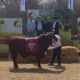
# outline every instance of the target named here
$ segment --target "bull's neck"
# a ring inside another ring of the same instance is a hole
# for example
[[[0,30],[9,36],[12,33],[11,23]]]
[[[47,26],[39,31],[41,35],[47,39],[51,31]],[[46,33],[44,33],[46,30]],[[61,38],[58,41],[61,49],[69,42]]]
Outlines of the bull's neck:
[[[48,36],[46,37],[45,46],[46,51],[47,49],[52,43],[52,39]]]

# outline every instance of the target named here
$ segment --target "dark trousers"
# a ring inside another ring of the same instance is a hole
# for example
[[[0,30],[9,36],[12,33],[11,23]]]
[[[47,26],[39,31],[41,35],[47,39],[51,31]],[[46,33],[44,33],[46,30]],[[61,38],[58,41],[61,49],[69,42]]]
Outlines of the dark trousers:
[[[51,64],[53,64],[56,57],[57,56],[58,63],[60,66],[61,62],[61,47],[59,47],[55,49],[54,47],[52,59],[51,62]]]
[[[34,37],[34,31],[30,32],[28,30],[28,37],[32,37],[30,36]]]
[[[42,33],[43,35],[43,30],[37,30],[37,36],[41,35]]]

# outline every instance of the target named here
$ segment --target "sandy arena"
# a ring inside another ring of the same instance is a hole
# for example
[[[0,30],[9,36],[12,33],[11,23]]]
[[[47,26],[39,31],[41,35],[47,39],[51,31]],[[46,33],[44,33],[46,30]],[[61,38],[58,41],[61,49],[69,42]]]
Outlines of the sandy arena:
[[[14,69],[13,66],[13,62],[6,59],[0,59],[0,80],[80,80],[80,63],[62,63],[62,67],[57,67],[57,65],[56,67],[57,63],[53,64],[56,66],[48,66],[48,63],[41,64],[42,68],[40,70],[37,66],[37,63],[33,63],[29,64],[30,63],[26,64],[20,64],[22,63],[18,64],[19,68],[18,69]]]

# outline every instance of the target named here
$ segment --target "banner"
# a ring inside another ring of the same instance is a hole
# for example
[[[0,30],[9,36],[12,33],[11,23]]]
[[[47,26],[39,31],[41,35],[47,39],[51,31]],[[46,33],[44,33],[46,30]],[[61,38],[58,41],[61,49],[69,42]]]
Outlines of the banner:
[[[2,51],[3,52],[8,50],[8,45],[9,41],[12,36],[16,36],[17,38],[17,36],[21,37],[22,35],[22,18],[0,18],[0,51]]]
[[[0,36],[3,36],[3,34],[7,36],[10,35],[11,36],[17,34],[22,34],[22,18],[0,18]]]
[[[25,0],[21,0],[20,7],[20,11],[25,11]]]
[[[74,0],[69,0],[68,3],[68,9],[74,10]]]

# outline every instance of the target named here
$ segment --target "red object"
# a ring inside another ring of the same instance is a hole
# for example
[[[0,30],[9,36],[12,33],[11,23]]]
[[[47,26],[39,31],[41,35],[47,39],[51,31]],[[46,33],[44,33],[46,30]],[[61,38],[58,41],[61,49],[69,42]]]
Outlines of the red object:
[[[36,37],[34,38],[27,38],[26,43],[26,52],[34,52],[39,51],[38,44],[38,38]]]
[[[52,31],[50,32],[54,34],[54,31]]]

